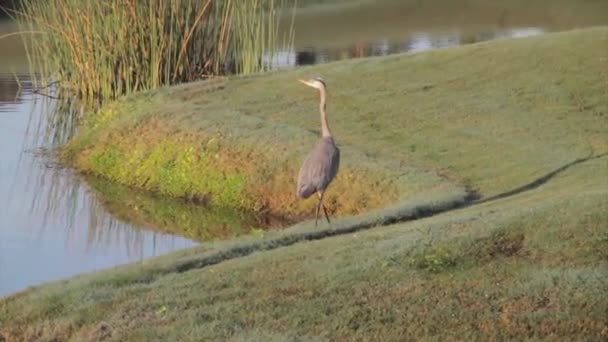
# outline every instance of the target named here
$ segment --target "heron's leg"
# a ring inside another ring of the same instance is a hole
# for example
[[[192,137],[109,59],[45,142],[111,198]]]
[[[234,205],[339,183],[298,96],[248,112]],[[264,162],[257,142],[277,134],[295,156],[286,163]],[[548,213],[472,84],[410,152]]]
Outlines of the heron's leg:
[[[331,223],[327,213],[326,207],[325,207],[323,203],[322,206],[326,219],[328,223]]]
[[[318,193],[318,199],[316,207],[315,222],[315,227],[317,226],[319,214],[320,208],[322,204],[322,193]]]
[[[322,201],[323,201],[324,191],[319,193],[319,198],[320,206],[322,206],[324,214],[328,223],[331,223],[327,213],[326,207],[324,205]]]

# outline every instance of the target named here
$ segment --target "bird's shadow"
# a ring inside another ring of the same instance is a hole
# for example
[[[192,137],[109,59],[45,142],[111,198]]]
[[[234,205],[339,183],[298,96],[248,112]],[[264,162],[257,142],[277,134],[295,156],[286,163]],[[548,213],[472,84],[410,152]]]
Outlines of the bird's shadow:
[[[569,168],[578,164],[591,160],[600,158],[608,155],[608,153],[605,153],[597,155],[592,155],[574,160],[542,176],[526,184],[511,190],[500,193],[486,198],[482,198],[471,202],[471,205],[475,204],[479,204],[489,202],[509,197],[520,194],[527,191],[533,190],[541,186],[550,180],[557,175],[563,172]]]

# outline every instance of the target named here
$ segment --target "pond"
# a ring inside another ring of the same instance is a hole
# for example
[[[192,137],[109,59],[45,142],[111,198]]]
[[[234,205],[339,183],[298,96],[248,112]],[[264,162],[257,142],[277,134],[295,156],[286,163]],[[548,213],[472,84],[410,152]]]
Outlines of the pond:
[[[246,233],[269,224],[261,219],[227,209],[209,208],[139,193],[99,179],[84,178],[67,169],[58,166],[51,153],[52,147],[41,135],[45,130],[48,108],[58,104],[47,97],[33,93],[27,76],[26,58],[18,39],[0,39],[0,297],[37,284],[134,261],[192,246],[199,242]],[[304,6],[298,12],[295,22],[295,48],[278,52],[273,64],[279,68],[328,62],[336,60],[402,52],[411,53],[495,39],[535,35],[553,31],[608,23],[608,0],[568,1],[464,1],[430,0],[426,1],[366,0],[344,1],[315,1],[323,4]],[[0,22],[0,36],[15,27]]]
[[[295,36],[294,48],[279,51],[270,63],[276,67],[289,67],[330,62],[344,59],[386,55],[398,53],[415,53],[437,48],[443,48],[498,39],[517,38],[564,30],[608,24],[608,1],[598,0],[573,1],[569,0],[534,0],[530,1],[514,0],[510,1],[482,0],[330,0],[323,1],[299,0],[300,7],[294,20]],[[292,12],[287,10],[282,20],[285,30],[290,22]]]
[[[82,179],[68,170],[59,168],[47,157],[28,148],[31,137],[27,129],[35,127],[43,112],[41,96],[32,94],[27,79],[21,79],[21,90],[13,75],[0,74],[0,296],[23,289],[27,286],[128,262],[138,261],[148,257],[191,246],[196,242],[186,238],[132,225],[114,217],[106,210]]]

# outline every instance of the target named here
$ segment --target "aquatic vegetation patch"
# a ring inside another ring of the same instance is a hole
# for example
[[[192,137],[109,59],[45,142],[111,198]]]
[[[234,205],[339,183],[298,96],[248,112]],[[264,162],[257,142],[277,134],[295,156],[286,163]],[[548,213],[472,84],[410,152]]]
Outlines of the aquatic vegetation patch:
[[[87,177],[87,183],[107,210],[114,216],[126,222],[167,232],[175,232],[197,241],[208,241],[218,239],[225,239],[256,231],[263,228],[269,229],[288,222],[280,217],[270,217],[249,211],[197,202],[193,203],[194,199],[181,200],[172,197],[155,194],[148,191],[122,185],[114,181],[99,177]],[[206,206],[201,209],[201,204]]]

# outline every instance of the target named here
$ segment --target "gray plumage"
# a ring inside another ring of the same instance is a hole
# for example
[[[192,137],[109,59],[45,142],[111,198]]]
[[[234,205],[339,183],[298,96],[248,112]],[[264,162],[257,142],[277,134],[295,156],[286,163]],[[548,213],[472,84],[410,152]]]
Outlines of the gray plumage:
[[[332,137],[322,137],[317,143],[304,161],[298,176],[297,193],[299,197],[306,199],[316,192],[325,190],[331,182],[338,172],[340,159],[340,151],[336,146]]]
[[[297,192],[298,196],[305,199],[316,193],[318,194],[315,217],[315,226],[317,225],[320,207],[322,209],[329,224],[330,222],[326,209],[323,203],[323,196],[327,188],[330,184],[337,174],[340,162],[340,151],[336,146],[331,134],[327,121],[326,108],[326,84],[324,80],[320,78],[315,78],[308,81],[301,80],[299,81],[311,87],[318,89],[320,93],[320,113],[322,137],[313,148],[304,161],[298,175]]]

